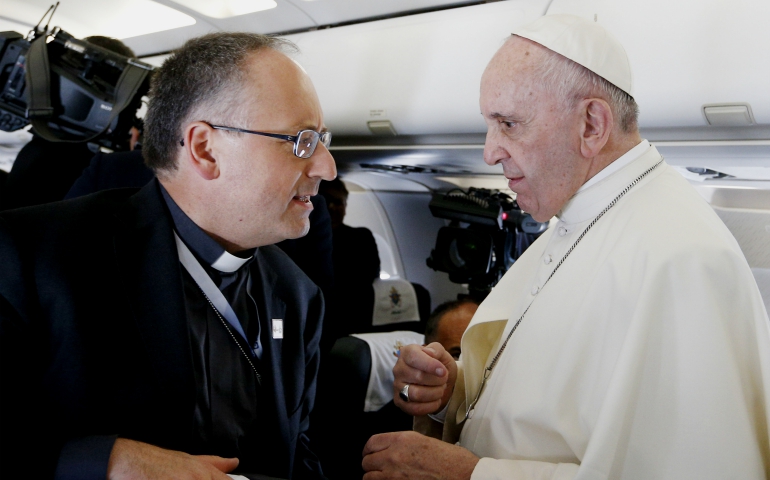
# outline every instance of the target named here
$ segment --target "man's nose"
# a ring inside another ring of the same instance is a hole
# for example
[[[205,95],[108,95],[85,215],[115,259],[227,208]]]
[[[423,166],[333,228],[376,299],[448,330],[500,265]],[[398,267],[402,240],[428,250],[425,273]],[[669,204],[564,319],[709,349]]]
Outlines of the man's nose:
[[[492,166],[498,163],[502,160],[507,157],[507,153],[498,140],[498,137],[492,129],[488,129],[485,141],[483,156],[485,163]]]
[[[310,168],[306,175],[312,178],[320,178],[323,180],[330,181],[337,177],[336,163],[328,149],[328,148],[319,142],[317,147],[310,159]]]

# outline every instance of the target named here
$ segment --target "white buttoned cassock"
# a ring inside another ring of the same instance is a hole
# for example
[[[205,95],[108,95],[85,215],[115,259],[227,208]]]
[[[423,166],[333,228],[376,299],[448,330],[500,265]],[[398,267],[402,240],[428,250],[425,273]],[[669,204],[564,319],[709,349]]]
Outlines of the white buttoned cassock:
[[[459,376],[445,424],[445,440],[461,426],[460,444],[482,458],[471,479],[683,479],[768,478],[770,462],[768,427],[770,392],[770,332],[767,315],[753,276],[734,238],[705,201],[665,161],[643,179],[594,225],[547,284],[546,279],[586,227],[627,186],[662,159],[657,150],[644,141],[583,187],[559,213],[559,221],[525,252],[482,304],[463,337]],[[475,398],[485,369],[515,322],[531,306],[499,360],[470,419],[463,422],[466,406]]]

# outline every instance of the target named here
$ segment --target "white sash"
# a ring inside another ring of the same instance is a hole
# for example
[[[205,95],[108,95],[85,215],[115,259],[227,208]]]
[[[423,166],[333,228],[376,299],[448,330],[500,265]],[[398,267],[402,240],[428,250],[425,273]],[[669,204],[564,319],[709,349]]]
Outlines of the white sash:
[[[238,332],[244,340],[247,340],[244,330],[236,314],[227,300],[219,289],[189,249],[174,231],[179,260],[214,307],[224,318],[230,326]],[[252,354],[260,360],[262,353],[262,348],[259,336],[258,334],[255,343],[250,349]],[[250,290],[251,286],[251,278],[249,277],[247,284],[247,289]]]

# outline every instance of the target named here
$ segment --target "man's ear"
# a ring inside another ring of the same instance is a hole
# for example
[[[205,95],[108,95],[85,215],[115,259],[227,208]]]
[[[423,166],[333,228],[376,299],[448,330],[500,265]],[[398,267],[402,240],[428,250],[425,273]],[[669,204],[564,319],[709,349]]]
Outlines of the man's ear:
[[[188,160],[194,169],[200,176],[206,180],[212,180],[218,178],[220,174],[219,165],[214,154],[213,145],[214,128],[204,122],[193,122],[185,129],[183,142],[188,155]]]
[[[614,127],[614,118],[609,104],[605,100],[597,98],[589,98],[580,102],[579,106],[579,110],[581,122],[580,136],[581,144],[581,154],[586,158],[593,158],[597,156],[608,142],[611,133]]]

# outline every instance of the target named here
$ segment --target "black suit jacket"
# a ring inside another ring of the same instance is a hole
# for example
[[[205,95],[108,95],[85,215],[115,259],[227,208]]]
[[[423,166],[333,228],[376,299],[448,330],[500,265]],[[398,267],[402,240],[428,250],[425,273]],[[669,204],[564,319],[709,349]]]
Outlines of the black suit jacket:
[[[285,240],[277,244],[323,291],[325,298],[330,298],[333,282],[331,219],[324,198],[319,195],[311,197],[314,208],[310,215],[310,231],[306,236],[296,239]],[[141,188],[155,178],[154,172],[144,164],[141,149],[128,152],[102,153],[96,154],[82,174],[74,183],[65,198],[70,199],[109,189],[130,187]]]
[[[5,195],[6,186],[8,175],[8,173],[3,170],[0,170],[0,210],[4,209]]]
[[[155,180],[134,195],[132,190],[112,190],[73,200],[0,214],[0,434],[3,438],[0,465],[3,474],[24,472],[40,478],[53,478],[58,463],[59,473],[70,471],[78,478],[103,478],[115,436],[131,438],[174,450],[189,450],[195,394],[191,349],[182,290],[182,279],[170,219]],[[265,435],[254,462],[265,467],[257,473],[284,478],[320,478],[320,467],[309,447],[306,433],[315,393],[323,299],[319,289],[276,246],[259,247],[252,271],[260,292],[252,292],[265,311],[264,323],[276,317],[284,320],[284,340],[263,339],[266,347],[262,362],[263,390],[270,393],[260,405]],[[266,323],[262,332],[271,332]]]
[[[68,199],[75,198],[104,190],[118,188],[141,188],[155,178],[154,172],[144,164],[141,149],[127,152],[98,153],[91,158],[89,165],[83,170],[81,175],[74,182],[64,198]]]
[[[89,148],[87,143],[50,142],[36,135],[19,152],[12,167],[7,183],[4,204],[4,209],[10,209],[42,204],[62,200],[78,177],[88,165],[94,154]]]

